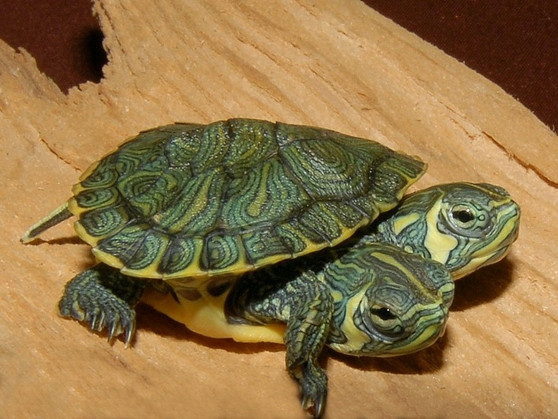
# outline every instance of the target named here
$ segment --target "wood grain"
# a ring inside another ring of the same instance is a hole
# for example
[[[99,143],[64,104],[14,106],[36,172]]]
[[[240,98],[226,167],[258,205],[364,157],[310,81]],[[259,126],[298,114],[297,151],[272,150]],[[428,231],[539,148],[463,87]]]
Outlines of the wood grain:
[[[122,340],[108,346],[103,335],[90,334],[82,325],[57,317],[56,304],[66,281],[93,262],[88,247],[76,239],[69,222],[47,233],[41,244],[24,246],[18,241],[25,228],[67,199],[72,184],[89,164],[138,131],[174,121],[207,122],[230,117],[250,117],[316,125],[375,140],[423,158],[431,166],[418,187],[458,180],[493,182],[507,188],[523,208],[521,236],[507,260],[459,281],[447,335],[431,348],[415,355],[383,360],[345,357],[326,352],[324,359],[330,379],[328,417],[550,417],[558,413],[558,298],[558,226],[558,138],[526,109],[497,86],[355,0],[305,1],[192,1],[98,0],[94,6],[104,33],[109,59],[100,84],[86,83],[63,95],[53,82],[38,71],[32,57],[0,42],[0,156],[3,184],[0,193],[0,220],[4,239],[0,243],[0,267],[2,278],[0,301],[0,417],[302,417],[295,386],[284,370],[284,351],[282,346],[237,344],[201,338],[146,307],[139,308],[138,332],[132,349],[125,349]]]

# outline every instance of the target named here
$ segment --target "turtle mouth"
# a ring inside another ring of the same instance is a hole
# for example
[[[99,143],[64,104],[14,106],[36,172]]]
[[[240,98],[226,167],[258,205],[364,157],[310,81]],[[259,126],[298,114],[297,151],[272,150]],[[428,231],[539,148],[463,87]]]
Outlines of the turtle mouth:
[[[496,255],[501,253],[503,258],[513,243],[518,238],[520,218],[521,215],[519,206],[512,199],[506,205],[501,208],[496,225],[501,227],[495,229],[490,242],[486,247],[485,245],[483,254],[488,255],[492,254]]]
[[[404,355],[414,353],[425,349],[433,344],[441,337],[445,334],[447,323],[445,320],[442,324],[433,324],[428,326],[423,329],[418,334],[410,336],[403,345],[393,345],[384,352],[373,356],[384,357],[391,357]]]

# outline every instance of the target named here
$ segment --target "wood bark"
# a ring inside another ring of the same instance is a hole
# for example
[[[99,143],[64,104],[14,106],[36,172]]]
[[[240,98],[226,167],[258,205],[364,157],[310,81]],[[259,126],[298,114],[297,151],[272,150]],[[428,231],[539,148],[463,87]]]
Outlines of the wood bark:
[[[430,168],[417,187],[458,180],[492,182],[507,188],[523,210],[520,237],[507,260],[459,281],[447,333],[435,346],[413,355],[390,359],[350,358],[325,351],[323,361],[330,379],[327,417],[550,417],[558,412],[558,304],[557,293],[558,267],[558,137],[519,103],[488,80],[355,0],[191,1],[97,0],[94,5],[104,33],[109,59],[101,83],[84,83],[64,95],[52,81],[38,71],[31,55],[0,42],[0,164],[3,182],[0,191],[0,220],[3,239],[0,243],[0,417],[302,417],[296,384],[285,374],[283,346],[262,344],[244,345],[199,337],[149,308],[139,307],[137,336],[131,349],[125,349],[122,340],[107,345],[104,334],[91,334],[80,324],[57,317],[56,305],[66,281],[94,262],[87,246],[76,239],[69,221],[45,234],[42,243],[25,246],[18,241],[25,229],[69,197],[71,186],[87,166],[141,130],[176,121],[206,122],[233,117],[249,117],[320,126],[371,139],[423,158]]]

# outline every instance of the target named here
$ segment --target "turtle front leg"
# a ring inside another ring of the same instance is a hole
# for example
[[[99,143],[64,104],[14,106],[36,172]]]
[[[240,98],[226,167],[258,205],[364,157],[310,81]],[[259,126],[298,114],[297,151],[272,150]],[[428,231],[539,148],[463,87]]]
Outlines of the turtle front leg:
[[[133,336],[135,329],[135,312],[134,308],[141,298],[148,281],[134,278],[124,275],[115,269],[103,264],[99,264],[79,274],[67,283],[62,297],[59,303],[59,309],[62,316],[89,323],[91,330],[96,331],[108,330],[108,340],[111,341],[114,337],[124,333],[127,347]]]
[[[303,409],[312,409],[316,417],[322,416],[327,394],[327,377],[325,371],[318,363],[318,358],[328,337],[333,311],[333,299],[328,287],[312,272],[308,271],[300,275],[297,279],[286,283],[282,281],[262,283],[261,279],[256,283],[250,281],[250,276],[239,281],[229,295],[226,311],[230,322],[272,323],[279,322],[286,322],[285,342],[286,346],[286,364],[288,372],[300,384]]]
[[[327,287],[321,282],[314,278],[309,283],[307,278],[301,281],[306,287],[301,287],[294,296],[291,306],[291,311],[285,335],[287,369],[292,377],[298,381],[301,387],[302,399],[302,405],[304,409],[314,408],[314,416],[320,417],[324,407],[327,394],[327,377],[324,369],[319,366],[317,358],[321,352],[329,334],[331,320],[333,312],[333,300]],[[306,278],[311,274],[305,274]]]

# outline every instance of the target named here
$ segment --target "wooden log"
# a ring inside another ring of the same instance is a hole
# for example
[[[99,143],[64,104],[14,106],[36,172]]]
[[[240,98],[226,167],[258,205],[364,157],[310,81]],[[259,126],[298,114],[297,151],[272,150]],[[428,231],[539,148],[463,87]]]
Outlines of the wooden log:
[[[461,180],[495,182],[509,190],[524,210],[520,238],[507,260],[459,281],[447,334],[433,347],[413,355],[386,360],[343,357],[326,350],[330,389],[327,411],[329,417],[491,416],[496,417],[550,417],[558,412],[557,332],[558,226],[557,136],[500,88],[357,1],[332,0],[318,4],[308,0],[235,1],[169,0],[165,2],[97,0],[94,6],[104,33],[109,59],[100,84],[86,83],[64,94],[36,68],[33,58],[0,42],[0,158],[4,182],[0,191],[1,225],[4,239],[0,243],[2,290],[0,294],[0,417],[302,417],[296,386],[284,371],[284,348],[272,345],[242,345],[199,337],[148,308],[139,308],[137,336],[132,349],[125,349],[121,340],[109,346],[101,335],[90,334],[80,324],[57,317],[56,305],[66,280],[94,262],[87,246],[77,240],[69,222],[45,234],[46,242],[24,247],[18,239],[27,227],[66,199],[82,170],[125,139],[143,129],[175,121],[206,122],[231,117],[251,117],[315,125],[365,137],[422,157],[431,166],[419,186]]]

